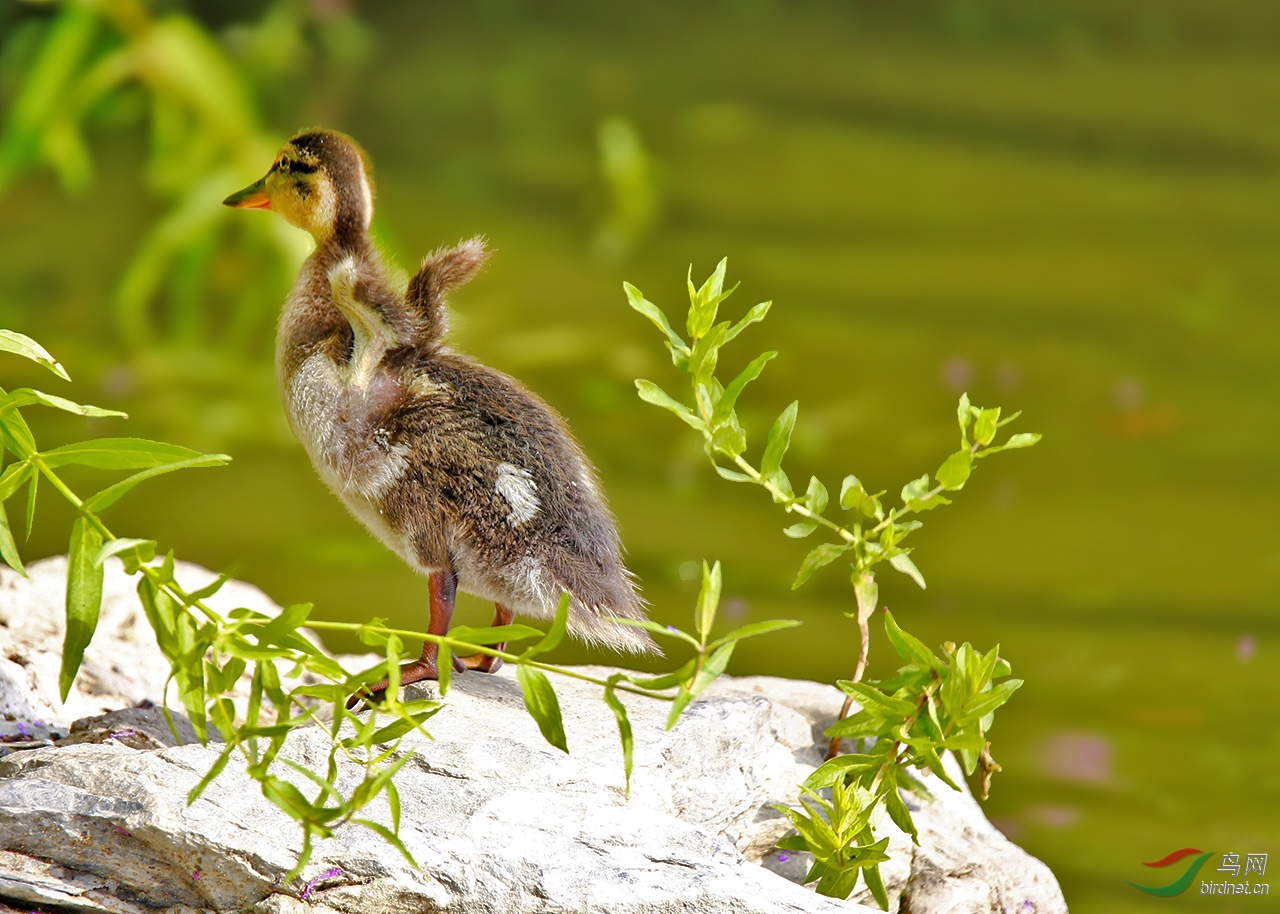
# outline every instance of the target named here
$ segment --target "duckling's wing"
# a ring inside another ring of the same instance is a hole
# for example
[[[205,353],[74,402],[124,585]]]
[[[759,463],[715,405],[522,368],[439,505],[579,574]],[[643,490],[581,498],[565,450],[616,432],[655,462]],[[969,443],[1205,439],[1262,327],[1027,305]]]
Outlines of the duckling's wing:
[[[483,236],[476,236],[451,247],[441,247],[425,258],[418,272],[410,282],[406,296],[406,303],[410,312],[417,318],[418,326],[413,344],[422,345],[438,342],[447,330],[447,316],[444,305],[446,291],[466,283],[478,272],[490,256]]]
[[[336,263],[327,273],[333,303],[350,325],[354,340],[349,367],[350,375],[349,382],[358,387],[365,387],[374,370],[388,350],[398,345],[400,333],[394,328],[389,318],[394,312],[395,298],[386,292],[383,285],[362,274],[355,257],[349,256]]]

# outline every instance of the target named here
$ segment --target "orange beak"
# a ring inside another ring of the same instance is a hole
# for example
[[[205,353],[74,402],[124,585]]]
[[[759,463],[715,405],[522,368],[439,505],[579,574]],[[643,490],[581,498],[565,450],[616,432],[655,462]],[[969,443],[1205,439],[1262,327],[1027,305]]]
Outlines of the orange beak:
[[[266,176],[257,182],[229,196],[223,201],[224,205],[235,208],[248,209],[271,209],[271,199],[265,188]]]

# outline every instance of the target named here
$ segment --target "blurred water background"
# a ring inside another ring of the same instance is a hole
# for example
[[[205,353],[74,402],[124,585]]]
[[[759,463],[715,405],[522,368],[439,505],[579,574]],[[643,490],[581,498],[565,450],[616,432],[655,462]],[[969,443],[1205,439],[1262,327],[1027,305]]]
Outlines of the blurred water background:
[[[625,305],[624,278],[672,313],[683,313],[685,269],[701,277],[728,254],[734,314],[767,297],[775,310],[726,354],[728,374],[765,347],[781,351],[739,409],[757,440],[791,398],[802,404],[789,465],[794,479],[814,472],[832,487],[848,472],[890,491],[940,463],[953,446],[955,398],[1026,411],[1016,430],[1044,432],[1041,446],[984,462],[953,507],[927,515],[914,554],[930,589],[883,571],[881,599],[923,639],[997,643],[1027,684],[1001,713],[992,740],[1003,771],[985,808],[1003,831],[1054,868],[1075,911],[1263,910],[1255,899],[1148,898],[1123,882],[1168,882],[1139,864],[1185,846],[1242,854],[1274,851],[1280,831],[1276,656],[1280,552],[1276,343],[1280,338],[1280,7],[1264,0],[844,2],[741,0],[701,4],[499,0],[470,4],[301,2],[11,4],[0,5],[0,95],[7,138],[0,146],[0,324],[39,338],[68,368],[75,383],[60,386],[19,360],[0,360],[0,385],[30,385],[131,413],[129,422],[40,416],[46,444],[86,435],[138,435],[233,454],[234,464],[150,482],[112,511],[118,534],[154,536],[184,557],[253,581],[282,603],[313,601],[323,617],[425,626],[426,584],[372,540],[322,487],[283,423],[270,367],[273,322],[303,240],[271,214],[222,212],[216,201],[266,171],[277,144],[298,128],[322,123],[356,135],[376,161],[380,238],[407,268],[435,246],[483,232],[498,251],[488,270],[454,297],[454,345],[524,380],[565,415],[599,470],[656,620],[687,623],[702,558],[723,560],[729,620],[802,619],[802,628],[741,645],[730,671],[835,680],[853,670],[852,588],[834,566],[794,593],[788,587],[807,544],[782,537],[782,518],[760,493],[715,478],[689,429],[634,397],[636,376],[670,385],[675,375],[651,327]],[[64,75],[133,42],[127,77],[108,91],[69,96]],[[24,550],[28,558],[64,551],[67,516],[49,502]],[[43,113],[27,90],[40,79],[64,94]],[[877,632],[870,674],[887,674],[893,654]],[[468,600],[459,616],[486,622],[490,607]],[[560,660],[610,662],[574,646]]]

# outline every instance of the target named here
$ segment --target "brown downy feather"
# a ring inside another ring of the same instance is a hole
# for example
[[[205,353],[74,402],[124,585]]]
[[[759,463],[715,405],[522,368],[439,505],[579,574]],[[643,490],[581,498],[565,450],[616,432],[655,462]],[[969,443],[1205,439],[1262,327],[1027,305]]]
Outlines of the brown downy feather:
[[[447,330],[447,313],[445,307],[445,292],[469,282],[491,256],[482,236],[476,236],[451,247],[440,247],[424,259],[419,271],[410,282],[406,295],[406,306],[417,318],[418,326],[413,343],[419,345],[438,343]]]

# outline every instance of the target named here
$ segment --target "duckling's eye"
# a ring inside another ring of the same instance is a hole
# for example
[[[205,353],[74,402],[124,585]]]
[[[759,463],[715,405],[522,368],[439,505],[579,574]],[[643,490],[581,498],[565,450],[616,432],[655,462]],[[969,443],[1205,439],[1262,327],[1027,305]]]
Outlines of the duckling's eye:
[[[281,161],[279,167],[282,172],[290,174],[310,174],[317,171],[317,166],[299,161],[285,159]]]

